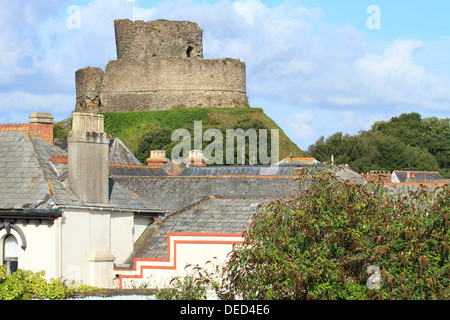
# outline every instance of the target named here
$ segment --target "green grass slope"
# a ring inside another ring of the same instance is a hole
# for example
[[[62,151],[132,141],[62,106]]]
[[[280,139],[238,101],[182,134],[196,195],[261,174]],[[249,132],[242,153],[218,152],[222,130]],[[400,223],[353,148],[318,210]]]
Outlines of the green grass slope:
[[[168,129],[166,132],[181,128],[187,128],[193,137],[194,121],[201,121],[203,132],[208,129],[215,128],[225,132],[225,129],[231,129],[242,128],[247,131],[253,122],[259,125],[256,129],[267,128],[270,137],[270,129],[279,129],[279,154],[280,160],[291,155],[295,157],[301,157],[306,155],[296,144],[291,141],[276,123],[265,114],[261,108],[190,108],[188,109],[178,109],[151,111],[119,112],[101,113],[105,118],[105,132],[115,137],[120,138],[130,150],[134,154],[142,161],[142,155],[139,157],[138,153],[139,145],[145,135],[153,131],[164,129]],[[67,120],[60,123],[67,129]],[[150,149],[147,154],[150,155]]]

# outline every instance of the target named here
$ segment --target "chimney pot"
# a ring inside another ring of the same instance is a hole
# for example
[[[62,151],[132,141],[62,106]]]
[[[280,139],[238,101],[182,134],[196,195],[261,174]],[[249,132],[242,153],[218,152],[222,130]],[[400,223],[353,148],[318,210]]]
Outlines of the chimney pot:
[[[105,116],[91,113],[72,112],[72,130],[75,131],[84,130],[89,131],[100,132],[104,132],[104,117]]]
[[[206,160],[203,156],[203,151],[201,150],[190,150],[189,153],[189,157],[186,159],[185,160],[186,165],[191,166],[202,166],[200,167],[206,166],[207,158]]]
[[[149,158],[146,160],[149,166],[152,167],[161,167],[168,162],[169,162],[169,159],[166,158],[164,150],[152,150],[150,153],[150,158]]]

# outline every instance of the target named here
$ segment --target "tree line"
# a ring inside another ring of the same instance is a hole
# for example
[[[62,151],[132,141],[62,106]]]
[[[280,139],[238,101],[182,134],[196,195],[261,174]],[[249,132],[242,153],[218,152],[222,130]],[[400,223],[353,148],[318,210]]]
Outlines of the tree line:
[[[361,131],[357,134],[353,135],[337,132],[327,138],[321,137],[313,144],[309,146],[307,151],[308,155],[313,157],[320,161],[329,162],[333,154],[335,164],[347,164],[354,170],[360,173],[364,173],[374,170],[384,170],[392,172],[394,170],[439,171],[444,178],[450,178],[450,118],[440,119],[436,117],[422,118],[419,113],[413,112],[402,114],[387,121],[376,121],[369,130]]]

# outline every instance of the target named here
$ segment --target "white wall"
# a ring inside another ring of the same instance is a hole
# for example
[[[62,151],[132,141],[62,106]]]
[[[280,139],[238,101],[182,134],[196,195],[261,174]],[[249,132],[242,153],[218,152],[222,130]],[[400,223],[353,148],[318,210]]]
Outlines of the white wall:
[[[126,260],[133,250],[133,234],[132,234],[134,226],[134,214],[131,212],[117,212],[113,212],[111,219],[111,252],[115,257],[115,261],[116,265],[122,263]]]
[[[45,270],[45,275],[47,279],[58,277],[57,259],[58,251],[58,245],[56,241],[57,237],[57,229],[55,224],[49,226],[46,222],[40,224],[32,222],[27,224],[18,222],[15,225],[21,229],[25,236],[27,244],[25,251],[21,247],[22,244],[20,236],[15,230],[11,228],[11,233],[16,239],[18,243],[18,268],[37,272]],[[4,229],[0,231],[0,257],[3,257],[3,241],[6,236],[6,230]]]
[[[147,218],[135,217],[134,219],[133,238],[133,243],[136,242],[143,232],[147,227],[149,225],[153,222],[153,219],[151,218]]]
[[[64,220],[62,233],[63,245],[63,277],[87,284],[102,287],[113,287],[113,279],[115,275],[113,271],[114,265],[123,263],[133,251],[133,244],[134,215],[132,212],[102,211],[94,210],[88,211],[71,209],[64,212]]]
[[[394,183],[400,183],[400,181],[395,173],[393,172],[391,175],[391,182]]]
[[[113,275],[112,270],[114,258],[111,253],[111,213],[107,211],[88,211],[76,209],[69,209],[64,211],[64,220],[62,226],[62,277],[86,284],[102,287],[108,287],[112,286]]]
[[[113,270],[115,264],[122,264],[133,251],[134,239],[138,238],[150,221],[150,219],[140,218],[134,219],[133,212],[123,212],[76,209],[64,209],[61,217],[55,220],[53,224],[49,225],[45,222],[40,224],[30,223],[15,223],[23,232],[28,245],[25,250],[19,248],[22,245],[20,235],[11,227],[11,234],[15,236],[18,243],[18,268],[36,272],[44,270],[47,279],[62,277],[70,281],[101,287],[112,287],[115,274]],[[3,258],[3,241],[7,232],[3,228],[0,232],[0,258]]]
[[[225,262],[228,254],[232,249],[232,245],[243,240],[241,234],[199,234],[177,233],[169,233],[168,242],[168,250],[169,256],[165,259],[135,259],[133,269],[115,269],[115,273],[120,276],[120,288],[135,288],[144,285],[150,288],[161,288],[166,286],[173,277],[186,275],[186,265],[190,264],[204,267],[208,261],[215,261],[220,264]]]

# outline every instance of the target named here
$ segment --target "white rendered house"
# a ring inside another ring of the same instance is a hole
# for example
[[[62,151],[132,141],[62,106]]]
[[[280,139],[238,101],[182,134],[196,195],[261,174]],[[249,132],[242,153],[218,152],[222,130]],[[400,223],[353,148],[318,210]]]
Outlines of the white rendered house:
[[[145,200],[109,178],[109,139],[103,131],[103,116],[91,114],[73,114],[73,124],[68,141],[68,153],[54,145],[52,139],[53,122],[50,114],[33,113],[28,124],[16,124],[0,125],[0,234],[2,263],[7,266],[9,273],[19,268],[36,272],[44,269],[47,278],[62,278],[100,287],[113,287],[114,266],[124,261],[133,250],[134,241],[149,223],[155,218],[164,214],[163,209]]]

